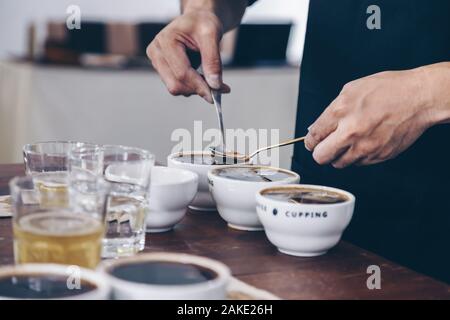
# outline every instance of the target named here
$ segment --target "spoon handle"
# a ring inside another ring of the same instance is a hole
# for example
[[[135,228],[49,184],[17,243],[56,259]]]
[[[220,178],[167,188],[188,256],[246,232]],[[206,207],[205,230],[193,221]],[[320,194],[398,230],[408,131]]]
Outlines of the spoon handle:
[[[296,143],[304,140],[305,138],[305,136],[297,138],[296,138],[285,141],[278,144],[265,147],[259,149],[252,153],[249,157],[250,158],[252,158],[259,153],[263,151],[269,150],[271,149],[280,147]]]
[[[222,112],[221,101],[221,92],[217,90],[212,89],[211,92],[214,104],[216,108],[217,115],[219,126],[219,128],[221,133],[222,145],[224,151],[225,149],[225,134],[224,129]]]

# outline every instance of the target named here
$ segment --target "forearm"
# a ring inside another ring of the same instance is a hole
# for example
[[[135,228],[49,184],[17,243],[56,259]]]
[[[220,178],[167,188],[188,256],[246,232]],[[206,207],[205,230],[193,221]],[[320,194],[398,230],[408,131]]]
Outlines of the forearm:
[[[450,123],[450,62],[442,62],[417,68],[417,70],[420,74],[425,100],[429,109],[430,125],[433,125],[445,123]]]
[[[246,8],[248,4],[248,0],[181,0],[181,10],[184,14],[184,12],[203,10],[210,11],[217,15],[222,23],[224,33],[238,26],[239,25]]]

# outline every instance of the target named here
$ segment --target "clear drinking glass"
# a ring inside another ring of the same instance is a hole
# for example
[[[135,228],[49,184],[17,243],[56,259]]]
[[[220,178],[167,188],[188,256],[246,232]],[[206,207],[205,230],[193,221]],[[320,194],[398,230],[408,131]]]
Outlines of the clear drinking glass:
[[[145,243],[145,221],[148,208],[148,200],[150,185],[151,171],[155,161],[154,156],[148,151],[142,149],[130,147],[113,145],[107,145],[102,147],[104,155],[104,179],[110,183],[111,188],[107,202],[107,206],[106,223],[107,227],[103,245],[102,257],[107,258],[113,258],[132,255],[144,249]]]
[[[67,172],[69,163],[69,155],[74,148],[94,148],[99,146],[94,144],[71,141],[49,141],[47,142],[41,142],[24,145],[23,150],[24,163],[25,163],[27,175],[34,175],[47,172]]]
[[[103,160],[104,156],[103,147],[99,145],[87,144],[83,144],[75,147],[70,151],[69,159],[70,157],[68,166],[70,171],[77,171],[88,172],[95,176],[102,176],[104,167],[103,166]]]
[[[101,178],[96,179],[68,178],[68,185],[63,193],[58,189],[43,189],[41,184],[45,185],[49,182],[41,177],[25,176],[12,179],[10,185],[13,213],[14,253],[16,263],[54,263],[72,265],[94,269],[100,261],[101,247],[105,229],[105,200],[109,190],[109,185]]]
[[[51,141],[47,142],[41,142],[32,144],[28,144],[23,147],[23,154],[26,170],[26,174],[34,177],[37,186],[40,190],[45,204],[45,193],[51,194],[55,192],[59,193],[62,197],[57,197],[52,200],[68,203],[68,196],[67,185],[68,187],[69,159],[70,155],[73,149],[78,148],[100,148],[96,144],[68,141]]]

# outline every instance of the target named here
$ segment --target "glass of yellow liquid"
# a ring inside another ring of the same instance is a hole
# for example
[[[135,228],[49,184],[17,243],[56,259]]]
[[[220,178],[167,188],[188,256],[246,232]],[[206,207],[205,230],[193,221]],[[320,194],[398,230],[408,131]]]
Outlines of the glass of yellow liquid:
[[[27,144],[23,147],[23,157],[27,175],[31,175],[35,179],[36,187],[40,192],[40,205],[47,208],[56,207],[67,206],[69,202],[68,188],[70,168],[71,163],[70,158],[75,150],[89,150],[89,157],[96,156],[96,158],[82,158],[76,165],[81,168],[91,171],[92,166],[96,170],[103,167],[102,160],[101,147],[95,144],[71,141],[49,141],[47,142],[42,142]]]
[[[100,261],[102,241],[105,231],[105,212],[106,197],[109,191],[109,184],[101,178],[89,179],[80,178],[67,180],[64,188],[57,184],[48,183],[55,177],[35,176],[17,177],[10,181],[10,186],[13,214],[14,252],[16,263],[54,263],[77,266],[94,269]]]

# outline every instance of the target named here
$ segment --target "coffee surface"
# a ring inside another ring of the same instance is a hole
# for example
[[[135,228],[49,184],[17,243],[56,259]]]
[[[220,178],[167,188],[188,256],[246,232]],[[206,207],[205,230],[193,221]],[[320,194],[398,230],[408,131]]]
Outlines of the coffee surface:
[[[183,162],[181,163],[186,163],[202,165],[223,165],[227,164],[229,165],[234,164],[245,163],[242,161],[237,159],[233,159],[228,157],[221,157],[209,155],[200,155],[202,154],[196,155],[182,154],[178,156],[173,158],[176,161]]]
[[[268,168],[255,166],[254,168],[250,167],[241,167],[225,168],[217,169],[216,172],[217,176],[235,180],[254,182],[269,182],[286,180],[286,179],[294,177],[294,175],[287,172],[281,170],[277,170],[273,168]]]
[[[201,283],[211,280],[217,277],[217,273],[210,269],[193,264],[164,261],[146,261],[148,262],[143,262],[128,264],[123,264],[116,267],[111,271],[112,275],[123,280],[152,285],[183,285]]]
[[[275,189],[266,191],[262,193],[265,196],[272,199],[285,201],[294,203],[311,204],[331,204],[340,203],[344,202],[348,200],[347,196],[340,193],[324,190],[296,188],[297,189]]]
[[[77,288],[69,289],[67,284],[68,276],[49,274],[42,273],[44,274],[23,274],[11,275],[0,277],[0,296],[12,298],[25,299],[42,299],[61,298],[73,296],[85,293],[96,289],[96,286],[92,283],[86,281],[82,281],[79,289]]]

